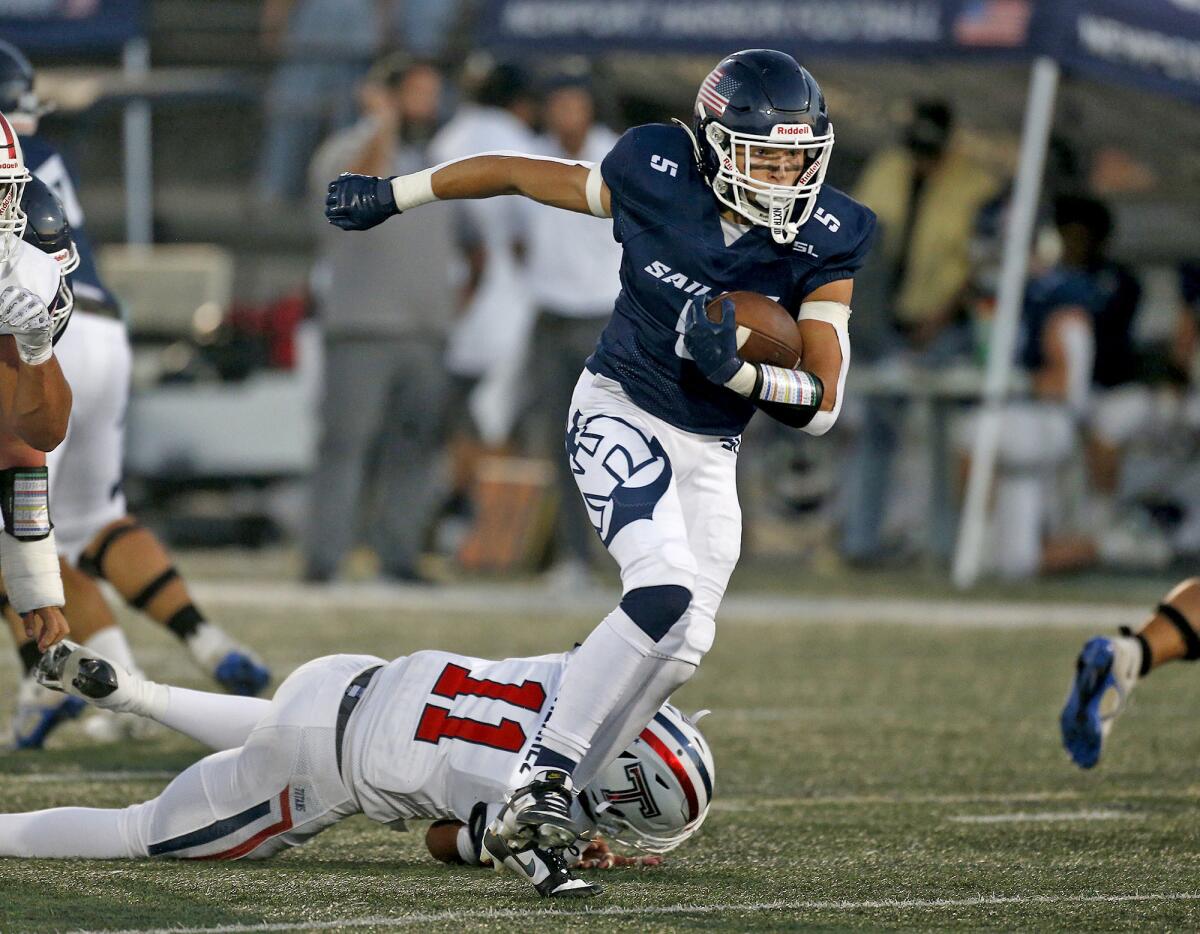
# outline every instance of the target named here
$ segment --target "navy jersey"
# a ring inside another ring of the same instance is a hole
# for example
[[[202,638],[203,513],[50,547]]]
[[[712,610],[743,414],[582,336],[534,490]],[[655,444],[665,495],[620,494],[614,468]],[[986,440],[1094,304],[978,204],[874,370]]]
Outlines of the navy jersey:
[[[756,409],[750,401],[707,380],[686,354],[681,335],[686,304],[693,296],[706,301],[722,293],[743,290],[772,296],[795,316],[805,297],[824,284],[853,277],[868,252],[875,223],[873,212],[829,185],[822,188],[813,214],[792,244],[776,244],[766,228],[755,226],[727,247],[716,199],[696,167],[690,135],[679,126],[653,124],[627,130],[600,166],[611,195],[614,238],[624,246],[620,273],[621,287],[612,316],[587,364],[591,370],[616,380],[639,407],[681,429],[705,435],[730,436],[740,434]]]
[[[1022,321],[1022,348],[1018,358],[1023,366],[1030,371],[1039,370],[1045,361],[1042,347],[1046,325],[1056,309],[1073,306],[1083,308],[1090,317],[1094,329],[1095,351],[1093,383],[1107,387],[1119,385],[1134,378],[1137,364],[1133,346],[1132,327],[1140,296],[1140,284],[1126,269],[1118,264],[1106,262],[1093,269],[1055,267],[1031,282],[1027,288]]]
[[[61,154],[51,145],[37,136],[20,137],[25,162],[30,172],[48,186],[62,204],[80,260],[79,267],[67,278],[78,302],[117,307],[116,300],[103,284],[96,267],[92,246],[83,224],[84,218],[76,193],[74,181]]]

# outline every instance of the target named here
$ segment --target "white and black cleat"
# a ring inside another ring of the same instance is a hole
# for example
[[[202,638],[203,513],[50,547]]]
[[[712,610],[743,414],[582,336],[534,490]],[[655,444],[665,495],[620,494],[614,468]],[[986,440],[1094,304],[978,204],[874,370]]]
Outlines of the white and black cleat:
[[[546,898],[588,898],[603,894],[603,887],[573,875],[559,851],[535,846],[518,851],[511,848],[506,841],[489,828],[483,835],[482,855],[491,857],[494,868],[498,871],[508,871],[523,878],[533,885],[539,896]]]
[[[539,846],[546,849],[564,848],[574,843],[579,837],[578,827],[572,816],[574,793],[569,775],[562,770],[549,769],[538,772],[530,783],[511,792],[504,807],[493,822],[490,829],[517,850],[530,846]]]
[[[145,714],[147,693],[156,686],[92,650],[67,640],[63,640],[50,648],[42,657],[35,671],[36,680],[45,687],[81,698],[100,708],[125,713]]]

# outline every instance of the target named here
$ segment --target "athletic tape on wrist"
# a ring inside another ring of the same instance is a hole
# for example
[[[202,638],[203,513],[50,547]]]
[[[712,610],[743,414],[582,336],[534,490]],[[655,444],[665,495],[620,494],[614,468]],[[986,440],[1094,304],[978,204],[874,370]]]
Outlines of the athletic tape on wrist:
[[[8,468],[0,472],[0,511],[5,531],[16,539],[24,541],[34,541],[42,539],[49,535],[53,527],[50,517],[48,494],[48,472],[46,466]]]
[[[14,609],[18,614],[23,615],[35,609],[51,606],[62,607],[65,603],[56,543],[52,532],[38,540],[20,541],[4,530],[0,535],[0,565],[9,598]]]
[[[439,166],[407,175],[397,176],[391,179],[391,187],[396,206],[399,211],[407,210],[428,203],[439,200],[432,190],[432,176]]]
[[[818,389],[814,377],[806,371],[790,369],[768,365],[759,365],[758,369],[761,376],[761,385],[758,390],[758,398],[764,401],[796,406],[815,405],[818,400]]]

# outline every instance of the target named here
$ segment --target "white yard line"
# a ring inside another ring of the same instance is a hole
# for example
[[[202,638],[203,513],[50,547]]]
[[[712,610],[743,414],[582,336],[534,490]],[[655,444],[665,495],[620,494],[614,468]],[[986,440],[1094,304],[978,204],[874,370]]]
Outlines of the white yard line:
[[[107,930],[103,934],[255,934],[265,932],[373,927],[404,927],[442,922],[511,920],[525,922],[551,917],[583,918],[656,917],[680,915],[711,915],[729,912],[737,914],[779,912],[844,912],[882,910],[918,911],[1012,905],[1108,904],[1200,901],[1200,893],[1136,894],[1059,896],[1045,895],[987,896],[947,899],[911,899],[782,901],[648,907],[612,907],[572,910],[548,908],[463,910],[459,909],[333,920],[230,925],[208,927]],[[72,934],[102,934],[98,931],[77,931]]]
[[[151,782],[168,781],[174,778],[179,772],[166,770],[123,770],[119,771],[74,772],[70,771],[38,773],[0,773],[0,782],[39,784],[86,782],[129,782],[146,781]]]
[[[1137,620],[1146,609],[1140,604],[1094,604],[1043,602],[1014,602],[874,597],[732,594],[723,601],[720,621],[738,624],[822,623],[867,622],[977,629],[984,628],[1066,627],[1100,630]],[[277,581],[194,581],[189,584],[200,602],[210,607],[324,611],[388,611],[506,615],[520,614],[563,615],[564,595],[526,583],[467,584],[425,587],[363,583],[313,586]],[[601,615],[609,611],[620,595],[614,590],[571,594],[570,617]]]
[[[951,822],[967,824],[1044,823],[1132,820],[1142,819],[1143,815],[1126,811],[1102,810],[1088,810],[1075,812],[1020,812],[1004,814],[962,815],[952,816],[946,819]]]
[[[1090,801],[1095,799],[1095,793],[1071,791],[1027,791],[966,794],[832,795],[796,796],[766,798],[751,796],[718,796],[711,804],[712,811],[737,812],[794,807],[854,806],[887,806],[998,804],[1024,802]],[[1166,792],[1156,788],[1134,789],[1123,788],[1114,796],[1124,799],[1147,799],[1194,800],[1200,797],[1200,789],[1188,789]]]

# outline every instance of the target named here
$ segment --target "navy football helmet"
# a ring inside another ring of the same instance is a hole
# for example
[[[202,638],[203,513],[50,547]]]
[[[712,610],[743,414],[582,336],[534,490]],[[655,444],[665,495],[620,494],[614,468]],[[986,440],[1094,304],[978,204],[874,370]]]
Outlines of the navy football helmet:
[[[26,220],[22,239],[54,258],[58,264],[61,275],[57,302],[52,310],[52,326],[55,339],[62,332],[73,310],[74,303],[73,294],[66,277],[78,268],[80,260],[65,213],[60,201],[46,184],[36,177],[31,177],[24,187],[20,204]]]
[[[6,41],[0,40],[0,110],[10,118],[19,134],[28,135],[36,132],[38,119],[51,109],[40,102],[34,89],[34,70],[28,59],[20,49]]]
[[[699,168],[719,201],[752,223],[769,228],[776,243],[790,243],[811,215],[828,167],[834,136],[823,95],[815,79],[789,55],[770,49],[743,50],[723,59],[702,82],[696,99],[692,130]]]

